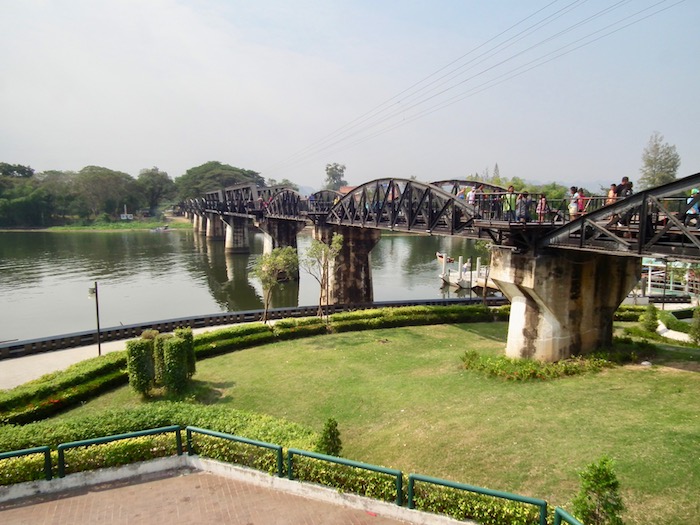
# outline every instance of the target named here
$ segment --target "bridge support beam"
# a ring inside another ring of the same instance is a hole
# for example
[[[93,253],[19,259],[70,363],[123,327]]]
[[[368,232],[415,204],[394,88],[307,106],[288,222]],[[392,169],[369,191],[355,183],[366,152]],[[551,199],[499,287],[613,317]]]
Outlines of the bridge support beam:
[[[343,246],[338,257],[330,271],[329,297],[327,301],[323,297],[322,304],[360,304],[373,302],[373,291],[370,258],[370,253],[379,240],[381,235],[380,230],[331,225],[320,226],[314,226],[313,238],[329,245],[334,233],[343,235]]]
[[[506,355],[513,358],[531,358],[552,363],[576,355],[586,354],[611,344],[613,317],[615,311],[641,276],[641,259],[600,253],[569,251],[537,255],[516,253],[511,249],[496,246],[492,251],[490,276],[511,302],[511,308]]]
[[[305,222],[277,219],[266,218],[255,222],[256,226],[263,232],[263,254],[271,254],[273,249],[277,248],[292,247],[297,252],[297,234],[306,226]],[[286,278],[297,280],[299,279],[299,270],[292,275],[287,275]]]
[[[305,222],[276,219],[267,218],[256,222],[256,226],[263,232],[264,236],[263,253],[271,253],[273,249],[277,248],[290,247],[297,249],[297,234],[307,226]]]
[[[206,235],[208,223],[208,218],[206,213],[202,213],[201,215],[197,214],[195,217],[194,228],[195,232],[201,235]]]
[[[224,240],[225,236],[224,227],[224,223],[220,215],[211,213],[208,216],[206,231],[206,235],[208,239],[213,240]]]
[[[225,228],[225,253],[250,253],[249,223],[248,219],[239,217],[224,216],[221,221]]]

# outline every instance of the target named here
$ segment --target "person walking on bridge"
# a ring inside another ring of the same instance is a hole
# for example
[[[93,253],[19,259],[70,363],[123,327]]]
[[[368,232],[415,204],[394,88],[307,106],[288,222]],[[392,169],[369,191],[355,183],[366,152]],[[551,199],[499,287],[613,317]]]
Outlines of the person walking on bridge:
[[[579,212],[579,194],[576,186],[570,186],[570,200],[568,205],[569,217],[570,220],[574,220],[578,218]]]
[[[691,190],[691,195],[687,199],[687,205],[690,205],[686,212],[684,219],[684,225],[688,226],[692,220],[696,220],[696,227],[700,228],[700,222],[697,220],[700,216],[700,203],[699,201],[700,197],[698,194],[699,190],[695,188]]]
[[[507,193],[502,196],[502,200],[504,216],[503,220],[510,222],[515,222],[516,218],[515,212],[517,196],[514,191],[514,186],[510,185],[507,190]]]

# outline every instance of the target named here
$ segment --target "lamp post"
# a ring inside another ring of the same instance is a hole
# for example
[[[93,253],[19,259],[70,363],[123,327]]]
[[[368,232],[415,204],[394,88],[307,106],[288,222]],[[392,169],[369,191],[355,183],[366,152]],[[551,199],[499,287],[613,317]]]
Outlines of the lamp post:
[[[94,296],[96,308],[97,335],[98,352],[98,356],[101,356],[101,341],[100,322],[99,307],[98,284],[96,280],[93,287],[88,290],[90,298]]]

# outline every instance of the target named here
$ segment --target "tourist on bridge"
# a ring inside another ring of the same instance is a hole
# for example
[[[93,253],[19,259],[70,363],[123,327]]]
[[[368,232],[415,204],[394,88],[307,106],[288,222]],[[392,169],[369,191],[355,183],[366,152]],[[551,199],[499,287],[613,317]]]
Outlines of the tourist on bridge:
[[[616,202],[617,198],[617,186],[615,183],[611,183],[609,191],[608,189],[607,197],[605,203],[607,205],[613,204]]]
[[[530,196],[528,191],[524,191],[518,195],[516,202],[516,217],[518,222],[524,223],[529,222],[530,218],[530,208],[532,204],[532,200]]]
[[[591,199],[585,196],[585,192],[583,188],[578,188],[577,192],[578,196],[577,202],[579,215],[583,215],[586,211],[587,205],[590,200]]]
[[[541,193],[541,194],[537,202],[536,209],[537,216],[540,223],[546,221],[551,211],[547,198],[545,193]]]
[[[515,212],[517,196],[514,191],[514,186],[510,185],[507,190],[507,192],[502,197],[503,213],[504,215],[503,220],[510,222],[515,222],[516,218]]]
[[[578,218],[579,214],[579,204],[578,206],[579,195],[578,190],[576,186],[570,186],[570,200],[568,205],[569,217],[570,220],[574,220]]]
[[[476,196],[476,190],[473,186],[466,195],[468,204],[473,205],[475,204]]]
[[[700,216],[700,196],[698,196],[699,190],[695,188],[691,190],[691,196],[687,198],[687,204],[691,205],[686,212],[684,219],[684,225],[688,226],[692,220],[695,220],[695,225],[700,229],[700,222],[697,220]]]
[[[618,199],[626,197],[632,195],[632,184],[629,180],[629,178],[625,176],[622,179],[620,184],[616,186],[616,196]]]

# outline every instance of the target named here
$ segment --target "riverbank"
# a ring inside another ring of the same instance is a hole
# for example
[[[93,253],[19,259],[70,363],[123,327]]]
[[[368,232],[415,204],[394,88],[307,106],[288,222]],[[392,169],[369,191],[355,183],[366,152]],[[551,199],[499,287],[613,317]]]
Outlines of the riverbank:
[[[161,221],[154,218],[130,220],[131,221],[96,222],[87,225],[71,224],[58,226],[36,227],[0,227],[0,232],[78,232],[91,231],[103,233],[129,231],[172,230],[188,230],[192,227],[188,218],[176,216],[165,216]]]

